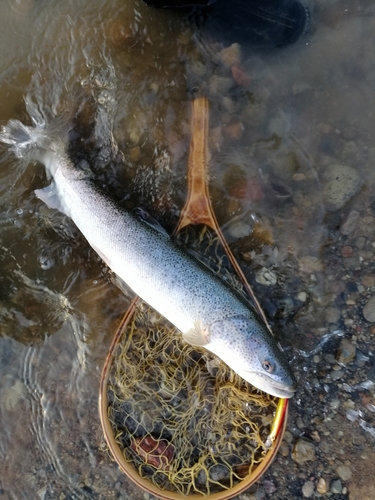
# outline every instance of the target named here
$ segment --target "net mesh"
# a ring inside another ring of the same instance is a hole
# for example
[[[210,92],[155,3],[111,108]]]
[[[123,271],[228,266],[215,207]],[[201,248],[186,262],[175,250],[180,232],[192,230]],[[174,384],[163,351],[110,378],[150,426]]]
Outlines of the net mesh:
[[[278,399],[258,391],[206,350],[191,346],[185,343],[178,331],[147,305],[139,301],[136,310],[121,337],[110,369],[107,389],[108,401],[108,416],[116,442],[122,451],[125,460],[133,466],[141,477],[149,480],[161,490],[177,491],[185,495],[194,493],[209,494],[230,489],[251,473],[264,458],[267,451],[266,441],[270,432]]]

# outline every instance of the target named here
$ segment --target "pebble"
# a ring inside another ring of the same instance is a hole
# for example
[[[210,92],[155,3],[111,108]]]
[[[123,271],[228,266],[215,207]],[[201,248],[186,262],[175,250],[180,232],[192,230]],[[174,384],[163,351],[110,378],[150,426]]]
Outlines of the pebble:
[[[358,224],[358,231],[359,229],[361,235],[368,238],[373,238],[375,235],[375,217],[370,215],[366,215],[366,216],[360,218]]]
[[[286,430],[284,434],[283,440],[285,441],[289,444],[291,444],[293,440],[293,435],[290,431]]]
[[[343,221],[340,227],[340,233],[343,235],[348,235],[353,232],[357,225],[357,224],[360,214],[358,210],[352,209],[347,215]]]
[[[372,259],[374,254],[372,251],[368,250],[361,250],[357,252],[359,253],[358,254],[363,260],[368,261]]]
[[[205,75],[207,71],[207,67],[205,65],[202,61],[196,60],[198,61],[192,61],[190,64],[190,69],[192,72],[193,73],[199,76],[203,76]]]
[[[219,482],[225,480],[227,480],[229,472],[227,468],[227,467],[226,467],[219,464],[212,466],[210,469],[210,476],[213,481]]]
[[[297,439],[294,445],[292,453],[292,457],[294,461],[300,464],[307,461],[312,461],[316,459],[315,452],[315,448],[314,444],[310,441],[302,437]]]
[[[317,484],[317,492],[320,494],[325,494],[327,491],[327,483],[325,479],[324,478],[320,478]]]
[[[257,271],[255,278],[256,282],[263,285],[267,286],[274,285],[277,283],[277,278],[276,274],[272,271],[264,267],[261,268],[261,269]]]
[[[264,480],[263,483],[264,488],[266,493],[269,495],[271,495],[277,491],[276,485],[275,484],[273,480]]]
[[[311,256],[305,256],[301,257],[299,262],[302,271],[310,274],[314,272],[320,272],[324,270],[324,268],[323,264],[317,257]]]
[[[225,66],[229,68],[234,65],[240,64],[241,60],[241,46],[237,43],[233,43],[232,45],[224,49],[217,53],[215,58]]]
[[[337,380],[341,378],[343,376],[344,372],[341,370],[333,370],[330,375],[332,380]]]
[[[305,482],[302,488],[302,493],[305,498],[310,498],[314,493],[315,488],[314,485],[313,481],[309,481]]]
[[[352,475],[352,471],[351,471],[350,467],[349,467],[345,465],[341,465],[337,467],[336,471],[340,478],[344,481],[346,481],[350,479]]]
[[[362,285],[368,288],[375,286],[375,276],[371,275],[364,275],[362,279]]]
[[[224,77],[218,75],[214,75],[210,78],[209,83],[209,90],[211,94],[220,94],[225,95],[230,89],[234,84],[232,78]]]
[[[339,363],[346,364],[350,363],[354,358],[356,354],[356,347],[347,339],[342,339],[339,345],[338,349],[336,353],[336,358]]]
[[[349,166],[337,163],[329,165],[325,170],[322,177],[323,187],[323,196],[327,210],[334,211],[343,207],[360,189],[363,181],[356,170]]]
[[[366,320],[367,321],[371,323],[375,323],[375,295],[368,300],[363,309],[363,315]]]
[[[342,484],[340,480],[339,479],[334,481],[333,481],[331,485],[331,492],[337,494],[341,494],[342,490]]]
[[[289,448],[288,444],[284,441],[280,444],[279,452],[282,456],[287,457],[289,454]]]
[[[251,234],[252,230],[252,226],[248,223],[244,222],[245,221],[236,220],[228,226],[228,232],[230,236],[236,239],[244,238],[245,237]]]
[[[323,453],[329,453],[331,448],[330,445],[326,439],[323,439],[320,443],[320,448]]]
[[[353,254],[353,249],[352,247],[347,245],[342,248],[341,253],[344,258],[351,257]]]
[[[325,312],[325,318],[328,323],[332,324],[336,324],[338,321],[340,317],[340,311],[338,308],[334,307],[328,307]]]

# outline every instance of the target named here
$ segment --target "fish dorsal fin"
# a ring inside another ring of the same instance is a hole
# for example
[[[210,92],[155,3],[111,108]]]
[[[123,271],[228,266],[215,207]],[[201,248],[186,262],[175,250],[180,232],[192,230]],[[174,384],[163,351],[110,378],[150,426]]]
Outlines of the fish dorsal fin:
[[[39,199],[45,203],[48,207],[52,209],[56,209],[63,213],[67,215],[66,210],[61,201],[59,196],[54,182],[50,182],[52,183],[46,187],[42,189],[36,189],[34,192]]]
[[[140,207],[136,207],[132,209],[132,214],[134,215],[143,222],[159,232],[159,233],[168,238],[169,238],[169,236],[165,229],[161,226],[157,220],[153,217],[144,209]]]
[[[204,328],[200,321],[196,321],[193,328],[182,334],[185,341],[192,345],[197,346],[203,346],[209,344],[210,338],[208,331]]]

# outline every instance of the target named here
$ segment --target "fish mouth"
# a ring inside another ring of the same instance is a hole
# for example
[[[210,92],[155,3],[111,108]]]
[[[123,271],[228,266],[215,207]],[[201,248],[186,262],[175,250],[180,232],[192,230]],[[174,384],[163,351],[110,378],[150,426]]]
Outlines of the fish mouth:
[[[269,377],[265,377],[264,374],[261,374],[253,372],[244,372],[241,376],[251,384],[262,391],[279,398],[283,398],[287,399],[293,397],[297,389],[297,385],[296,381],[292,379],[290,383],[286,383],[279,381],[273,379]]]

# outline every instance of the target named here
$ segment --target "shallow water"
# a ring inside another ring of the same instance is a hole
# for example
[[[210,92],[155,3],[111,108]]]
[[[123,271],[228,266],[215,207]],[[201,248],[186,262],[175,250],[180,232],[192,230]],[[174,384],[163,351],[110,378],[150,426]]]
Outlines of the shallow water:
[[[366,404],[358,391],[344,398],[322,359],[325,354],[335,354],[339,340],[335,333],[340,330],[368,360],[355,365],[344,382],[352,386],[370,378],[374,328],[362,318],[362,306],[375,292],[375,283],[362,281],[374,271],[375,92],[374,11],[371,1],[322,1],[312,4],[312,28],[309,35],[282,49],[227,47],[203,34],[178,13],[154,10],[137,1],[81,0],[72,1],[6,0],[0,4],[0,120],[3,125],[12,117],[29,122],[24,99],[28,96],[48,120],[63,116],[62,124],[71,124],[70,147],[74,158],[88,160],[97,180],[127,208],[142,204],[171,231],[185,199],[191,96],[198,90],[210,99],[210,188],[217,217],[258,296],[302,384],[291,407],[290,433],[326,432],[324,422],[343,416],[339,427],[330,428],[331,452],[318,451],[318,461],[293,468],[293,478],[287,486],[279,478],[293,461],[288,454],[273,464],[269,478],[279,487],[272,498],[300,498],[303,479],[324,474],[335,480],[336,440],[338,429],[357,436],[357,455],[366,454],[360,472],[353,466],[353,476],[339,498],[361,491],[363,499],[373,486],[366,473],[375,457],[370,447],[371,432],[344,418],[347,409],[366,411],[366,425],[372,429],[371,411],[360,406],[372,404],[372,392],[366,391]],[[128,289],[123,294],[114,284],[113,277],[69,219],[45,206],[32,192],[47,183],[42,167],[34,162],[26,166],[1,145],[0,160],[0,332],[0,468],[0,499],[145,498],[117,469],[105,451],[97,410],[100,373],[114,331],[133,294]],[[355,169],[363,183],[344,178],[341,189],[350,193],[342,204],[332,205],[324,175],[330,165],[339,163]],[[316,351],[320,361],[302,355],[318,346],[326,333],[332,335],[322,351]],[[360,215],[349,233],[341,228],[355,209]],[[304,419],[305,427],[296,426],[297,417]],[[338,447],[350,456],[354,448]],[[310,424],[318,414],[323,424]],[[341,410],[328,402],[341,401]],[[338,312],[327,318],[327,308]]]

